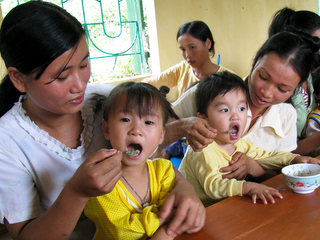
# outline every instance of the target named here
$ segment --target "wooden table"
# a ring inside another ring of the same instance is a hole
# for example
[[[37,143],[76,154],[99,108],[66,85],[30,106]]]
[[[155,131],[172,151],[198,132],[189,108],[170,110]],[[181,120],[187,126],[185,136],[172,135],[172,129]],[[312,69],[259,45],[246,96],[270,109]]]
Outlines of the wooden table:
[[[206,208],[206,223],[202,230],[194,234],[183,234],[175,238],[175,240],[188,240],[186,239],[209,240],[213,239],[222,240],[252,240],[250,239],[258,240],[262,239],[271,240],[292,240],[296,239],[300,240],[304,239],[313,240],[320,239],[320,188],[316,189],[313,193],[307,194],[298,194],[293,192],[286,184],[281,174],[280,174],[264,182],[264,184],[278,189],[284,197],[283,199],[275,199],[276,203],[264,205],[260,202],[253,204],[251,198],[247,196],[240,197],[236,196],[228,198],[220,202]]]

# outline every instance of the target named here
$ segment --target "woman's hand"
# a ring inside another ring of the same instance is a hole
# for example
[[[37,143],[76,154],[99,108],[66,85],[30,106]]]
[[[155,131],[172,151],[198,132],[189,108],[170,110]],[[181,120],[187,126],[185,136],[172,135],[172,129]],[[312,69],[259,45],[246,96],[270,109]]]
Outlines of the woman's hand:
[[[239,152],[236,152],[233,156],[229,166],[220,169],[220,172],[230,172],[230,173],[222,175],[222,178],[230,178],[228,179],[234,178],[238,180],[242,180],[247,179],[248,176],[251,179],[256,182],[260,182],[268,179],[278,174],[278,173],[272,170],[269,170],[263,169],[261,165],[257,161],[243,153]]]
[[[230,173],[222,175],[223,178],[230,178],[228,179],[234,178],[238,180],[243,180],[247,178],[247,175],[257,175],[255,174],[258,170],[257,169],[262,168],[253,158],[249,157],[245,154],[240,152],[236,152],[232,157],[232,160],[230,161],[230,165],[226,167],[220,169],[220,172],[230,172]]]
[[[316,158],[314,158],[306,156],[296,156],[291,162],[291,164],[298,163],[308,163],[320,165],[320,159]]]
[[[176,179],[177,183],[175,188],[171,191],[166,200],[164,204],[160,210],[160,217],[166,219],[172,212],[174,207],[174,215],[168,226],[167,230],[167,234],[171,236],[176,236],[180,234],[185,232],[190,233],[194,233],[200,230],[204,226],[205,218],[205,208],[196,194],[191,184],[185,180],[179,171],[175,169],[176,175]]]
[[[191,118],[187,118],[181,119],[181,128],[183,129],[185,133],[184,137],[186,137],[188,141],[190,146],[192,147],[195,152],[201,151],[204,148],[208,146],[208,144],[212,143],[215,138],[217,134],[217,130],[210,127],[210,126],[205,119],[200,118],[196,117],[189,117]]]
[[[66,186],[70,187],[74,192],[83,197],[91,197],[106,194],[112,191],[115,185],[120,178],[122,174],[121,167],[122,153],[116,150],[112,149],[110,150],[102,149],[88,158],[86,161],[84,161],[76,171],[73,176],[69,181]]]
[[[200,151],[204,148],[209,144],[212,143],[216,136],[217,130],[211,128],[206,120],[200,118],[194,117],[187,118],[183,118],[178,120],[174,120],[166,124],[166,133],[164,141],[159,147],[160,152],[172,143],[184,137],[187,139],[190,145],[194,151]]]

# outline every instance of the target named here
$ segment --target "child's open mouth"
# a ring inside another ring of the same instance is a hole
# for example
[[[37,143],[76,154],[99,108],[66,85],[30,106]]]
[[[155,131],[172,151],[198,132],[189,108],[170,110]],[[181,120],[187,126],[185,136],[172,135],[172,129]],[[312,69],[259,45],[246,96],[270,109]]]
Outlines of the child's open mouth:
[[[140,144],[130,144],[127,148],[127,150],[125,154],[131,156],[137,156],[141,153],[142,149],[142,148]]]
[[[235,135],[238,133],[238,126],[234,126],[231,128],[232,129],[228,131],[230,134]]]
[[[232,140],[238,140],[239,138],[239,126],[235,125],[231,127],[231,130],[229,130],[230,134],[229,135]]]

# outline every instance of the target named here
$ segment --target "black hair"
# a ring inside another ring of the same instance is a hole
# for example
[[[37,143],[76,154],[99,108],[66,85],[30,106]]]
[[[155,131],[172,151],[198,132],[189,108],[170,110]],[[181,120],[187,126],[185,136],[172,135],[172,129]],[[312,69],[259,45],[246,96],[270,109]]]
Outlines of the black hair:
[[[239,76],[228,71],[224,71],[222,72],[216,73],[208,76],[197,84],[197,88],[195,94],[197,112],[207,117],[208,117],[207,113],[208,107],[213,100],[219,95],[224,95],[229,92],[233,90],[241,90],[245,95],[247,99],[249,95],[248,88],[244,81]]]
[[[320,103],[320,80],[319,82],[320,76],[320,66],[319,68],[312,72],[311,74],[313,82],[314,92],[314,96],[317,104],[319,105]]]
[[[304,10],[298,11],[296,11],[290,8],[286,7],[284,7],[275,13],[272,19],[272,21],[269,27],[269,37],[270,37],[277,33],[281,31],[283,31],[289,26],[290,26],[305,32],[311,35],[318,29],[320,28],[320,16],[313,12]]]
[[[67,11],[56,5],[48,2],[36,1],[32,1],[17,6],[8,13],[3,20],[0,31],[0,52],[7,68],[11,67],[15,67],[23,74],[27,75],[37,72],[36,79],[38,79],[49,65],[59,56],[72,48],[76,47],[82,37],[85,36],[85,31],[80,22]],[[14,86],[11,81],[8,74],[2,80],[0,87],[0,116],[6,113],[18,99],[21,94]]]
[[[253,63],[252,72],[255,67],[259,60],[260,60],[266,55],[270,53],[274,53],[278,55],[281,59],[287,61],[290,66],[297,72],[301,79],[299,85],[306,81],[308,77],[310,72],[317,68],[320,61],[318,52],[320,45],[320,39],[317,37],[313,37],[306,33],[289,27],[287,31],[280,32],[270,37],[262,46],[257,53],[255,59]]]
[[[107,97],[100,96],[100,101],[97,102],[97,108],[95,109],[96,113],[101,107],[103,110],[103,119],[107,122],[110,113],[115,107],[119,99],[119,97],[123,97],[123,94],[126,94],[126,106],[124,110],[125,112],[129,112],[136,111],[140,117],[150,114],[152,110],[156,107],[160,106],[162,109],[163,124],[167,123],[170,118],[180,119],[179,118],[172,109],[170,104],[165,97],[165,94],[161,93],[157,88],[148,83],[128,81],[118,85],[113,89]]]
[[[215,44],[212,34],[207,24],[201,21],[191,21],[193,22],[189,22],[185,23],[179,28],[176,39],[178,40],[179,37],[184,34],[187,33],[191,35],[195,38],[200,40],[203,42],[205,42],[208,38],[211,42],[211,47],[209,50],[212,56],[212,58],[215,54],[214,44]]]

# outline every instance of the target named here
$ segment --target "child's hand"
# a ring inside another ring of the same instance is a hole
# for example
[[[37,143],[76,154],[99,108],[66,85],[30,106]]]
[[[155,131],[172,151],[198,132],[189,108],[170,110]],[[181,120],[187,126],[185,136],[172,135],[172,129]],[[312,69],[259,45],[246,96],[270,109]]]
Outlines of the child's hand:
[[[171,240],[175,237],[173,236],[167,235],[166,229],[168,226],[166,225],[164,226],[160,226],[158,229],[150,239],[155,240],[167,240],[165,239]]]
[[[274,204],[275,202],[273,196],[277,196],[278,198],[282,199],[283,197],[280,192],[276,189],[265,185],[251,182],[244,182],[243,187],[243,195],[246,195],[251,196],[254,204],[256,203],[257,199],[260,199],[263,203],[264,204],[268,204],[268,201]]]
[[[320,165],[320,159],[304,156],[296,156],[291,162],[291,164],[298,163],[308,163]]]
[[[176,208],[172,208],[172,210],[170,214],[165,218],[162,218],[163,213],[162,215],[160,210],[156,213],[158,217],[159,221],[159,226],[162,226],[170,222],[170,221],[173,217],[175,213]]]

